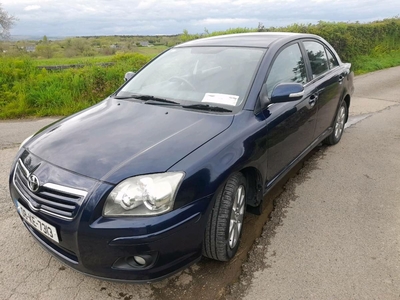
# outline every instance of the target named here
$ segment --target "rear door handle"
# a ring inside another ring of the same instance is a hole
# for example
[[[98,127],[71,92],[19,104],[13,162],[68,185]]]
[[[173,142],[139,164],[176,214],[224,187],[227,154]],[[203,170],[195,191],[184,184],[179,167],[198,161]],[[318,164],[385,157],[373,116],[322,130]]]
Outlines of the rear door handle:
[[[343,75],[340,75],[338,80],[340,84],[341,82],[342,84],[344,77]]]
[[[309,103],[311,107],[313,107],[318,99],[318,94],[312,94],[309,99]]]

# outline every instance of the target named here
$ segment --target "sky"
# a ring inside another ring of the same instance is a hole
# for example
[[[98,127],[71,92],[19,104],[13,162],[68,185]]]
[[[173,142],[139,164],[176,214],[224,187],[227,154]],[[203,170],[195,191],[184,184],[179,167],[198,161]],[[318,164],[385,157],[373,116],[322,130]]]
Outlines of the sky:
[[[185,28],[190,33],[202,33],[206,29],[210,32],[230,28],[243,27],[256,28],[260,21],[265,27],[276,26],[284,26],[295,23],[315,23],[321,20],[326,21],[365,22],[398,16],[400,15],[400,0],[248,0],[128,0],[4,0],[0,0],[3,9],[19,19],[11,31],[11,35],[40,36],[44,35],[60,37],[65,36],[112,35],[141,35],[174,34],[182,33]]]

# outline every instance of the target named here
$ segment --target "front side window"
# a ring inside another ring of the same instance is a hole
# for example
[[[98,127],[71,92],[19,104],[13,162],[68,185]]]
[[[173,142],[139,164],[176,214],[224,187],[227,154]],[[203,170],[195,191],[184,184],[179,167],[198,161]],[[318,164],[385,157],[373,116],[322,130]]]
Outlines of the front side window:
[[[257,48],[227,47],[186,47],[171,49],[152,62],[132,78],[118,93],[117,97],[128,97],[132,95],[148,95],[160,98],[169,99],[184,105],[202,103],[230,108],[238,107],[243,104],[246,96],[266,50]]]
[[[287,47],[281,51],[275,60],[267,78],[267,88],[268,96],[270,99],[274,87],[280,83],[287,83],[294,82],[303,84],[307,82],[307,75],[303,57],[300,50],[299,46],[297,43]]]
[[[327,59],[324,46],[317,42],[307,41],[303,43],[307,53],[311,66],[311,67],[313,78],[315,78],[329,70],[328,65],[328,59]]]

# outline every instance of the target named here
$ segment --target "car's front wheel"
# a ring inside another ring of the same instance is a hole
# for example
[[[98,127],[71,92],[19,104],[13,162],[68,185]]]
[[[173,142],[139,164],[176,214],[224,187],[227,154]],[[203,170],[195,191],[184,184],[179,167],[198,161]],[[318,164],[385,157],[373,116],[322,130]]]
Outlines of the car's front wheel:
[[[338,143],[342,137],[345,125],[348,115],[348,109],[347,105],[345,101],[343,101],[337,113],[333,126],[333,130],[331,134],[324,140],[325,143],[329,145],[334,145]]]
[[[246,208],[246,190],[247,186],[245,177],[240,173],[235,173],[228,179],[223,188],[216,196],[215,202],[208,221],[203,244],[203,255],[209,258],[221,261],[228,261],[235,255],[239,246],[243,225],[243,221]]]

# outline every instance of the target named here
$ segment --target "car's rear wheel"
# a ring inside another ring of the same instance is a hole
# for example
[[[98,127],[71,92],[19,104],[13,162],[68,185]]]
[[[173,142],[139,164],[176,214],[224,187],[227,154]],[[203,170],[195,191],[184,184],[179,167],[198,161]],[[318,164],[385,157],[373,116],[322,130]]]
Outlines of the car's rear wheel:
[[[243,220],[246,208],[246,190],[247,186],[245,177],[240,173],[234,173],[227,181],[221,191],[217,194],[214,206],[212,210],[208,221],[203,244],[203,255],[209,258],[221,261],[228,261],[235,255],[239,246],[243,225]]]
[[[329,145],[333,145],[337,144],[340,140],[343,134],[345,125],[348,115],[348,110],[347,105],[345,101],[343,101],[337,113],[333,126],[333,130],[331,134],[324,140],[325,143]]]

